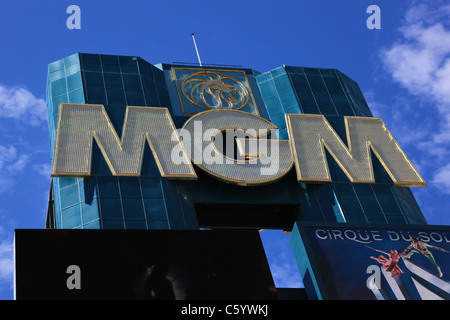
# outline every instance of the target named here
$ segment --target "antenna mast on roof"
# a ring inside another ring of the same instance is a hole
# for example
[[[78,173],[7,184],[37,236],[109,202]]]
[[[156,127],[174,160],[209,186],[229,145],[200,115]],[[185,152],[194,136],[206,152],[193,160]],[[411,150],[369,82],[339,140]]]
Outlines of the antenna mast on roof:
[[[200,67],[201,65],[202,67],[202,65],[199,54],[196,43],[194,35],[194,33],[192,33],[192,36],[194,44],[198,59]]]

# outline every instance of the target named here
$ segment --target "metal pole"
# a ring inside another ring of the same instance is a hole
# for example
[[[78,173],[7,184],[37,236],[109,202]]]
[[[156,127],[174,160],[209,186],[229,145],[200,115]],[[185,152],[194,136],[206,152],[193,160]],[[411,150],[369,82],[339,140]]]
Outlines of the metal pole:
[[[201,65],[202,67],[202,65],[199,54],[195,39],[194,34],[193,32],[192,35],[192,36],[194,44],[198,59],[200,67]]]

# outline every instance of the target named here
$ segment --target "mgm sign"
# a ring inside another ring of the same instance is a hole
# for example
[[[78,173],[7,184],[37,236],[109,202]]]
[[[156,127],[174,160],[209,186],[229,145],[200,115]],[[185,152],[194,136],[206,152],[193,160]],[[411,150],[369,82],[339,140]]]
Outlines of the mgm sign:
[[[295,165],[298,182],[313,183],[324,183],[332,181],[327,162],[326,151],[332,156],[351,182],[375,183],[371,154],[376,156],[394,183],[399,186],[426,186],[425,182],[380,118],[345,116],[346,144],[342,140],[323,115],[301,114],[285,114],[289,140],[278,140],[277,135],[277,126],[257,115],[232,108],[233,104],[246,99],[242,92],[230,87],[224,87],[227,91],[217,92],[211,91],[209,95],[219,102],[220,94],[226,97],[220,107],[212,107],[189,118],[181,129],[176,128],[167,108],[127,106],[121,137],[116,133],[103,105],[81,104],[60,104],[52,171],[52,176],[70,176],[85,177],[91,175],[91,158],[94,139],[114,176],[140,176],[145,144],[149,145],[162,177],[169,179],[198,179],[193,165],[224,181],[240,185],[262,185],[282,178]],[[205,83],[188,79],[185,84],[192,87],[185,93],[187,99],[193,97],[192,92],[202,87]],[[217,79],[208,80],[217,88],[220,84]],[[212,104],[203,96],[205,102],[202,107]]]

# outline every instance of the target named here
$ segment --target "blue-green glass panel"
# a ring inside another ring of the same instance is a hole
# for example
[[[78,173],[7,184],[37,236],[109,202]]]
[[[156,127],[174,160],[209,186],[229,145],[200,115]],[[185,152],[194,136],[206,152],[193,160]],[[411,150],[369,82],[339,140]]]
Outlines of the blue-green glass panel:
[[[336,77],[335,69],[319,69],[320,73],[324,78],[325,79],[327,77]]]
[[[126,220],[125,223],[125,228],[128,229],[147,229],[147,226],[146,221],[142,220]]]
[[[127,65],[136,66],[137,61],[137,57],[127,56],[118,56],[120,65]]]
[[[164,83],[164,85],[157,84],[158,95],[159,99],[159,106],[161,106],[166,107],[171,105],[171,103],[168,91]]]
[[[290,74],[302,75],[306,74],[305,73],[302,67],[298,67],[288,66],[286,67],[285,68],[286,72]]]
[[[287,74],[286,73],[286,72],[285,68],[281,67],[280,67],[278,68],[277,68],[271,71],[271,73],[274,78],[279,76]]]
[[[77,183],[77,178],[65,177],[61,177],[60,176],[59,181],[60,188],[63,188]]]
[[[120,199],[118,198],[107,198],[101,197],[99,199],[101,210],[101,218],[105,220],[123,220],[122,207],[121,209]]]
[[[124,74],[129,73],[138,73],[138,67],[135,65],[121,65],[120,68],[121,68],[121,72]]]
[[[292,82],[294,87],[297,92],[310,92],[311,90],[308,83],[307,79],[305,76],[297,75],[290,75]]]
[[[68,101],[71,103],[84,103],[84,92],[83,88],[82,88],[75,90],[68,93]]]
[[[314,92],[314,96],[319,107],[320,108],[327,106],[333,106],[333,102],[332,102],[328,93],[326,92]]]
[[[121,105],[123,106],[115,106],[108,105],[107,108],[107,112],[110,120],[115,130],[119,137],[122,137],[122,133],[124,120],[126,112],[126,104]]]
[[[280,93],[292,90],[292,87],[289,79],[287,75],[283,75],[285,76],[280,76],[273,79],[274,83],[278,92],[279,93]]]
[[[141,192],[139,180],[137,177],[119,177],[119,181],[121,194],[122,197],[132,197],[136,198],[136,197],[140,198],[142,197]]]
[[[372,184],[371,186],[373,189],[375,193],[375,194],[380,195],[391,195],[392,193],[390,188],[389,185],[385,184]]]
[[[320,75],[320,73],[319,69],[315,68],[308,68],[304,67],[303,70],[305,73],[305,74],[309,76],[310,75]]]
[[[78,64],[74,64],[70,66],[66,67],[66,76],[69,76],[74,74],[78,72],[80,72],[81,69],[79,64],[77,63]]]
[[[162,71],[158,70],[149,63],[141,59],[138,59],[138,64],[140,73],[148,76],[152,78],[153,80],[154,74],[159,78],[159,74],[162,74]]]
[[[81,203],[81,212],[82,214],[83,224],[85,224],[89,222],[94,220],[99,219],[99,210],[98,206],[97,201],[92,201],[91,204]]]
[[[145,208],[147,217],[147,220],[165,220],[167,219],[166,208],[165,210],[164,200],[160,198],[161,199],[144,199]]]
[[[273,78],[270,72],[266,72],[268,73],[259,74],[261,75],[256,76],[257,83],[259,84]]]
[[[64,63],[66,67],[79,63],[79,54],[77,53],[64,58]]]
[[[124,89],[107,89],[106,92],[107,92],[108,104],[111,105],[124,105],[128,104],[126,102],[125,94],[123,90]]]
[[[343,93],[343,90],[338,78],[336,77],[327,77],[323,79],[329,92],[332,93]]]
[[[282,109],[280,101],[278,96],[274,96],[272,97],[264,100],[265,105],[269,114],[278,113],[282,111]]]
[[[106,96],[105,91],[103,88],[99,88],[87,87],[87,93],[88,103],[93,104],[99,104],[103,105],[107,104]]]
[[[64,68],[64,60],[62,59],[57,61],[56,61],[49,64],[48,67],[48,72],[54,72],[58,70],[60,70]]]
[[[371,184],[363,183],[352,183],[353,187],[357,195],[362,195],[366,194],[371,195],[373,194],[373,191],[371,187]]]
[[[297,106],[295,106],[289,107],[284,109],[284,113],[287,114],[300,114],[302,113],[300,109],[297,104]]]
[[[99,193],[100,197],[118,197],[120,196],[119,189],[118,178],[113,176],[98,176],[97,179],[98,179],[98,183]]]
[[[401,211],[393,195],[377,195],[378,200],[384,213],[386,214],[390,213],[391,214],[401,214]]]
[[[67,93],[66,80],[67,79],[64,78],[51,82],[51,88],[52,96],[55,97],[59,96],[63,94]]]
[[[348,182],[350,181],[344,172],[334,159],[327,150],[325,150],[327,162],[330,174],[332,181],[339,182],[337,181],[344,182]]]
[[[341,107],[337,106],[336,108],[338,113],[338,115],[343,116],[355,116],[355,114],[353,110],[350,106],[346,107]]]
[[[336,106],[348,106],[350,105],[345,94],[342,92],[330,92],[331,97],[333,101]]]
[[[145,216],[144,211],[143,202],[141,198],[122,198],[122,202],[124,214],[126,220],[145,220]]]
[[[105,65],[105,64],[114,65],[119,65],[119,60],[118,56],[114,55],[100,55],[100,59],[102,64]]]
[[[53,98],[52,97],[53,104],[53,108],[54,114],[58,114],[57,113],[59,110],[59,105],[62,103],[67,103],[68,101],[68,96],[66,95],[61,95],[61,96]]]
[[[92,221],[85,224],[83,224],[83,229],[100,229],[101,227],[100,220],[94,220],[96,221]]]
[[[130,106],[145,106],[145,102],[143,94],[143,91],[126,91],[126,95],[127,105]]]
[[[60,69],[53,72],[49,73],[49,81],[52,82],[63,78],[67,75],[66,74],[64,69]]]
[[[122,74],[125,90],[130,91],[141,91],[142,89],[140,77],[139,75],[129,74]]]
[[[345,213],[363,213],[362,209],[358,201],[358,198],[354,195],[340,194],[339,197],[341,205]]]
[[[104,78],[105,84],[106,89],[119,89],[123,90],[122,76],[119,74],[112,73],[110,74],[104,74]]]
[[[361,194],[363,195],[358,195],[358,197],[365,213],[368,214],[382,214],[382,211],[375,196],[376,195]]]
[[[140,179],[142,191],[144,198],[160,198],[163,196],[161,186],[160,179],[158,178],[142,178]]]
[[[67,77],[67,87],[69,92],[80,88],[82,87],[82,81],[81,72],[77,72]]]
[[[348,194],[352,195],[355,194],[352,184],[348,183],[333,183],[334,190],[339,194]]]
[[[402,216],[396,216],[386,215],[386,219],[387,219],[389,224],[403,224],[407,223],[404,217]]]
[[[271,122],[276,125],[279,129],[282,129],[286,128],[285,113],[283,112],[276,112],[278,113],[270,114],[270,116]]]
[[[316,103],[313,94],[310,92],[306,92],[306,91],[304,92],[297,92],[297,94],[301,103],[302,107],[304,105],[315,105]]]
[[[103,66],[102,64],[102,71],[105,73],[116,73],[120,74],[121,70],[119,65],[104,64]]]
[[[319,114],[319,108],[314,104],[303,104],[302,102],[301,107],[304,113],[311,114]]]
[[[74,228],[80,226],[81,226],[81,218],[80,205],[75,205],[62,210],[62,223],[64,228]]]
[[[326,87],[323,81],[321,76],[308,76],[307,78],[310,85],[312,91],[317,92],[327,92]]]
[[[296,97],[293,91],[289,91],[287,92],[286,92],[279,94],[279,97],[282,104],[284,110],[285,110],[292,108],[296,108],[299,112],[298,102]]]
[[[81,54],[81,57],[83,64],[100,64],[100,55],[98,54]]]
[[[112,220],[103,220],[102,223],[103,229],[124,229],[124,221]]]
[[[96,199],[98,196],[98,191],[97,178],[96,176],[92,176],[88,178],[80,178],[79,184],[80,192],[80,199],[88,204],[90,204],[94,201],[98,201]]]
[[[95,64],[83,63],[82,67],[84,71],[101,72],[102,70],[102,68],[100,64]]]
[[[103,76],[101,72],[85,72],[84,74],[86,82],[86,87],[87,85],[88,90],[92,88],[104,88]]]
[[[262,98],[265,100],[276,95],[276,90],[275,85],[272,80],[270,80],[259,84],[259,86]]]
[[[63,209],[67,207],[71,206],[80,202],[79,192],[78,188],[78,184],[76,183],[60,189],[61,203],[61,208]]]
[[[337,113],[336,109],[332,106],[321,106],[319,103],[319,109],[321,114],[326,115],[337,115]]]
[[[345,217],[347,221],[347,222],[352,223],[367,223],[367,221],[366,217],[362,214],[356,214],[348,213],[350,214],[345,213]]]
[[[169,224],[167,220],[159,221],[160,220],[156,220],[152,221],[149,221],[147,222],[149,230],[150,229],[154,229],[159,230],[157,229],[162,230],[169,229]]]
[[[387,223],[386,218],[384,215],[380,215],[366,214],[367,219],[369,223],[380,224],[385,224]]]

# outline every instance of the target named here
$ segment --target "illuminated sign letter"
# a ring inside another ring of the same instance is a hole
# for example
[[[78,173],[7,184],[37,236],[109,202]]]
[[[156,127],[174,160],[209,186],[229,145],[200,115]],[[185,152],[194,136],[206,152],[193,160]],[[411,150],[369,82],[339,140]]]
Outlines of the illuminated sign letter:
[[[171,178],[196,179],[196,174],[179,140],[173,138],[173,134],[176,130],[167,108],[137,107],[127,107],[121,140],[117,134],[106,112],[105,108],[101,105],[79,104],[60,104],[59,117],[56,139],[56,144],[52,170],[52,176],[90,176],[93,141],[95,139],[113,175],[139,176],[146,142],[149,144],[162,177]],[[175,165],[171,160],[171,150],[178,146],[187,161]]]
[[[327,182],[331,180],[326,158],[325,147],[331,155],[352,182],[359,182],[374,183],[374,177],[370,149],[372,150],[396,185],[411,186],[426,186],[425,182],[386,127],[382,120],[378,118],[356,117],[345,117],[345,121],[348,149],[323,115],[289,114],[287,118],[287,125],[296,166],[298,182]]]
[[[264,139],[271,131],[277,129],[274,124],[258,116],[237,110],[224,109],[222,110],[211,110],[196,114],[187,121],[180,132],[186,149],[191,151],[193,163],[208,173],[227,182],[240,185],[259,185],[272,182],[284,176],[293,165],[293,161],[289,141],[279,140],[273,137]],[[233,149],[235,140],[237,144],[235,157],[229,155],[223,147],[231,142],[232,146],[227,149]]]

